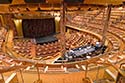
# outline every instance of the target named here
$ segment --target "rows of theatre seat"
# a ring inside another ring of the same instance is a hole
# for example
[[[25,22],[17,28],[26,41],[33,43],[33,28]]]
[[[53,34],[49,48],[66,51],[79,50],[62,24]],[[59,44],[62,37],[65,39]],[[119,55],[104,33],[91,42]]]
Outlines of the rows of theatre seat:
[[[61,51],[61,43],[60,39],[56,42],[47,43],[42,45],[38,44],[35,44],[32,39],[14,39],[13,43],[14,41],[13,51],[20,55],[22,55],[22,57],[32,58],[34,57],[33,54],[34,56],[33,51],[34,51],[36,57],[41,57],[46,58],[44,57],[49,57],[49,56],[53,58],[54,57],[56,57],[53,55]],[[68,37],[66,39],[66,48],[67,50],[82,46],[87,45],[88,43],[90,44],[94,44],[97,40],[98,42],[98,39],[90,34],[82,32],[74,31],[76,30],[71,30],[69,34],[68,32]]]
[[[79,32],[77,32],[73,31],[67,39],[66,42],[66,48],[69,49],[75,48],[80,46],[85,45],[89,43],[93,43],[97,41],[99,41],[95,38],[94,40],[94,37],[88,34],[83,33]],[[26,40],[22,39],[20,40],[16,39],[18,40],[14,40],[14,44],[13,51],[14,51],[23,56],[24,57],[28,58],[32,58],[32,51],[31,53],[34,43],[32,40]],[[57,46],[60,46],[58,42],[54,42],[56,43],[50,43],[42,45],[37,45],[36,48],[36,54],[39,56],[44,57],[44,54],[46,57],[46,55],[50,54],[54,55],[51,53],[55,52],[54,53],[56,52],[51,49],[57,50],[57,53],[60,49],[61,48]],[[120,49],[118,48],[116,49],[119,50],[123,49],[121,48],[121,44],[120,43],[124,41],[119,40],[123,38],[122,37],[121,38],[119,32],[117,32],[113,29],[111,28],[114,32],[117,35],[113,35],[113,37],[111,33],[108,33],[108,37],[111,42],[112,42],[114,48],[116,45],[117,47],[116,42],[118,45],[118,47],[120,47]],[[9,58],[7,54],[1,53],[0,56],[1,56],[0,60],[2,61],[3,66],[8,65],[12,65],[13,67],[13,64],[17,64],[17,65],[21,64],[14,61],[12,60],[14,59]],[[88,30],[92,30],[90,31],[96,32],[100,34],[100,30],[101,31],[103,30],[97,29],[97,27],[95,26],[96,28],[96,29],[89,27],[85,28]],[[115,55],[116,56],[115,52],[114,54],[110,53],[108,57],[109,61],[110,61],[112,60],[110,59],[118,60],[116,58],[114,59],[114,57]],[[102,58],[99,59],[102,61],[104,61],[104,59]],[[118,58],[122,58],[122,55],[121,57],[117,57]],[[124,33],[121,31],[120,31],[120,32]],[[45,52],[46,52],[45,55],[44,52]],[[118,54],[117,54],[118,56],[120,55]],[[56,69],[53,70],[56,71]],[[51,67],[50,69],[52,70]],[[123,35],[122,33],[121,35]],[[112,55],[113,55],[114,55],[113,57]],[[98,25],[96,24],[95,25]],[[119,38],[116,38],[117,37]],[[49,52],[50,51],[52,52]]]
[[[0,31],[0,51],[2,51],[2,47],[5,40],[6,34],[7,34],[7,30],[3,28],[1,28]]]
[[[114,56],[112,55],[116,56],[114,60],[116,62],[117,59],[121,59],[124,58],[124,52],[125,42],[124,44],[125,40],[125,31],[124,26],[125,26],[124,22],[125,18],[124,20],[124,14],[125,12],[121,10],[120,10],[117,8],[113,8],[111,14],[110,23],[109,21],[110,27],[109,25],[108,31],[106,35],[107,38],[111,44],[111,52],[107,54],[111,55],[109,56],[112,57]],[[104,19],[106,18],[106,14],[104,14],[105,16],[103,17],[103,12],[100,13],[94,18],[95,19],[85,23],[87,24],[85,25],[75,24],[73,23],[77,20],[73,19],[72,20],[70,23],[70,25],[71,25],[75,26],[79,28],[88,30],[98,34],[103,35],[103,29],[105,20]],[[78,19],[83,19],[83,17],[80,17],[81,15],[79,17],[77,14],[76,18],[78,17],[80,18]],[[93,11],[92,11],[90,12],[95,12]],[[95,15],[94,13],[93,16]],[[92,17],[91,15],[90,18]],[[80,21],[82,20],[80,20],[78,20]],[[85,19],[85,16],[84,17]]]
[[[7,35],[7,30],[5,28],[1,28],[0,31],[0,66],[3,68],[15,65],[19,65],[20,64],[16,62],[11,58],[10,58],[8,54],[4,52],[3,47],[4,49],[4,45],[2,44],[5,44],[5,39],[7,41],[6,37]],[[0,69],[1,69],[1,68],[0,67]]]
[[[17,65],[21,64],[15,61],[11,58],[10,58],[8,54],[4,53],[1,52],[0,55],[0,65],[4,67],[4,66],[8,67],[16,65]]]
[[[91,37],[91,36],[87,34],[82,34],[81,32],[75,33],[77,32],[72,32],[74,33],[71,33],[69,38],[66,41],[66,49],[70,49],[75,48],[80,46],[85,45],[89,42],[90,43],[94,43],[92,42],[94,38],[95,37]],[[42,57],[51,56],[55,53],[60,51],[61,49],[61,47],[58,42],[54,42],[56,43],[50,43],[42,45],[37,45],[35,46],[36,50],[35,49],[36,53],[36,56],[40,56]],[[101,22],[103,12],[100,12],[100,13],[96,11],[96,13],[92,14],[89,15],[88,13],[87,18],[90,20],[90,18],[94,17],[95,15],[96,17],[97,18],[93,18],[92,21],[89,21],[91,22],[86,24],[88,24],[87,26],[89,27],[85,27],[83,28],[94,32],[95,32],[99,34],[103,34],[101,33],[102,31],[102,24],[101,26],[102,20]],[[31,54],[32,45],[35,44],[30,41],[27,42],[27,40],[22,40],[21,42],[17,40],[18,41],[13,41],[15,42],[14,47],[14,51],[18,53],[19,54],[23,55],[24,57],[29,56],[27,57],[31,56],[30,58],[32,58],[32,53]],[[111,30],[113,30],[116,35],[115,34],[114,39],[112,37],[112,33],[108,33],[108,36],[107,36],[113,45],[114,50],[118,50],[121,49],[120,46],[118,38],[115,38],[117,34],[117,36],[120,36],[120,33],[117,32],[111,28]],[[116,21],[114,20],[116,17],[114,15],[112,16],[111,17],[112,20],[110,21]],[[117,19],[121,16],[117,15],[117,18]],[[111,32],[110,29],[109,31]],[[97,14],[99,15],[96,15]],[[79,18],[80,20],[80,17]],[[79,27],[79,24],[78,25]],[[23,41],[25,42],[22,42]]]
[[[22,39],[24,40],[20,39],[15,40],[17,39],[12,40],[14,41],[14,45],[13,49],[14,47],[13,51],[14,51],[18,54],[22,55],[24,57],[30,57],[31,55],[31,50],[30,50],[33,43],[31,42],[32,41],[27,39],[27,40]]]
[[[32,40],[34,39],[14,39],[14,43],[13,50],[15,52],[23,57],[33,59],[31,58],[37,59],[34,57],[40,57],[45,58],[44,57],[52,56],[56,53],[60,51],[59,42],[44,44],[43,45],[37,44],[39,45],[35,44],[36,43]],[[35,56],[34,54],[35,52]],[[40,58],[38,58],[40,59],[42,58]]]
[[[97,38],[88,33],[80,32],[76,32],[78,31],[71,30],[70,36],[67,40],[66,38],[66,47],[67,49],[71,49],[75,48],[86,45],[89,43],[90,44],[94,44],[98,41],[99,41]]]
[[[82,26],[85,25],[85,23],[89,22],[90,20],[94,20],[95,17],[98,16],[101,13],[102,13],[102,11],[95,10],[95,11],[90,11],[90,12],[89,11],[84,14],[74,14],[74,15],[71,15],[71,18],[68,21],[70,21],[72,23],[76,25],[82,25]],[[71,19],[72,18],[72,19]]]
[[[101,11],[100,13],[99,11],[96,11],[95,12],[91,14],[91,13],[87,13],[87,15],[86,16],[82,16],[82,15],[79,16],[78,15],[75,17],[72,18],[75,19],[75,20],[72,20],[73,23],[72,24],[76,23],[76,18],[78,23],[79,22],[78,25],[74,25],[78,27],[80,26],[80,28],[86,29],[90,31],[92,31],[96,33],[102,35],[103,33],[102,33],[103,28],[102,28],[103,26],[102,24],[104,24],[104,23],[102,23],[103,12]],[[69,38],[66,39],[66,48],[67,50],[75,48],[82,46],[82,45],[86,45],[87,43],[94,43],[99,40],[96,40],[96,38],[93,37],[94,37],[88,34],[85,33],[77,32],[77,31],[75,32],[75,31],[71,33],[71,32]],[[60,42],[55,42],[55,43],[48,43],[48,44],[44,44],[44,45],[35,45],[35,53],[37,54],[35,56],[46,57],[46,56],[53,56],[56,53],[61,51],[61,45],[60,45]],[[32,51],[32,47],[34,47],[32,45],[34,45],[34,43],[32,41],[29,41],[27,42],[27,40],[21,40],[21,41],[18,41],[18,40],[14,41],[14,49],[13,49],[15,52],[17,52],[18,54],[21,54],[23,57],[33,58],[33,56],[32,56],[32,52],[31,52]],[[122,37],[124,33],[123,31],[119,31],[123,33],[120,33],[112,28],[112,27],[110,27],[111,29],[108,30],[108,34],[107,34],[107,37],[109,41],[111,42],[112,45],[112,50],[114,50],[111,52],[116,51],[120,49],[120,51],[122,51],[123,46],[121,45],[124,42],[122,41],[123,38]],[[117,20],[118,18],[121,18],[121,16],[122,14],[118,15],[116,14],[116,11],[115,14],[113,14],[111,15],[111,20],[110,21],[111,21],[111,23],[112,23]],[[87,23],[87,26],[84,27],[82,23],[84,22]],[[81,27],[81,23],[83,27]],[[94,18],[94,16],[97,16]],[[119,42],[122,42],[121,44]],[[116,14],[117,16],[114,15]],[[120,41],[118,40],[121,39]],[[93,12],[92,10],[91,12]],[[86,18],[87,20],[85,20]],[[112,32],[112,30],[114,31]],[[21,42],[24,41],[24,42]],[[114,35],[114,34],[116,34]],[[119,37],[121,37],[119,38]],[[113,12],[114,13],[114,12]],[[81,16],[82,16],[82,17]],[[84,18],[85,18],[85,19]],[[84,19],[84,20],[83,19]],[[86,22],[85,21],[86,21]],[[118,38],[117,38],[118,37]],[[26,41],[26,42],[25,41]]]
[[[41,57],[53,56],[55,53],[60,52],[61,49],[59,41],[58,42],[54,42],[46,44],[40,45],[38,45],[40,44],[36,45],[36,56],[43,56]]]

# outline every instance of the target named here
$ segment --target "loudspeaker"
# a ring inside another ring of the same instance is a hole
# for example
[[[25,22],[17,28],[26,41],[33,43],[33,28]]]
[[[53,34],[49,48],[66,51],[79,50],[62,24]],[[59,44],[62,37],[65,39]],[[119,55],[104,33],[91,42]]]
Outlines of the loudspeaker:
[[[83,0],[64,0],[65,3],[83,3],[85,1]]]
[[[27,3],[46,3],[46,0],[24,0],[26,4]]]
[[[12,0],[0,0],[0,4],[8,4],[12,3]]]

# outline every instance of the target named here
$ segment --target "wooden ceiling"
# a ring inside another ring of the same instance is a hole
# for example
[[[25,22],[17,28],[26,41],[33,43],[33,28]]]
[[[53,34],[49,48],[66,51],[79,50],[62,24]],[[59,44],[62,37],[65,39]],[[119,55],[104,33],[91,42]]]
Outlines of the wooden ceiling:
[[[80,3],[84,3],[84,4],[99,4],[99,5],[107,5],[107,4],[119,5],[119,4],[122,4],[123,1],[125,1],[125,0],[69,0],[70,1],[72,2],[72,1],[79,2],[80,1]],[[32,2],[35,2],[35,0],[0,0],[0,5],[2,2],[7,2],[8,1],[8,2],[12,2],[12,3],[10,3],[12,5],[12,4],[26,4],[26,1],[30,2],[31,1],[31,4]],[[63,2],[63,0],[44,0],[45,1],[45,3],[51,3],[51,4],[62,3]],[[36,0],[36,2],[39,2],[40,0]],[[68,0],[66,0],[67,2]],[[65,1],[65,0],[64,1]]]
[[[122,3],[122,0],[83,0],[83,3],[86,4],[102,4],[100,5],[112,4],[117,5]],[[47,4],[48,3],[60,3],[64,0],[45,0]],[[23,0],[13,0],[12,3],[13,4],[25,4],[25,1]],[[124,1],[125,0],[123,0],[123,1]]]
[[[31,11],[35,11],[39,10],[37,11],[41,10],[39,11],[43,10],[41,11],[48,10],[46,11],[56,10],[54,11],[58,10],[57,11],[61,9],[62,0],[44,0],[47,2],[43,3],[32,3],[28,4],[30,3],[25,3],[25,1],[23,0],[12,0],[12,3],[10,4],[0,4],[0,13],[15,13]],[[75,4],[77,3],[72,4],[68,4],[67,9],[70,10],[80,10],[78,9],[83,10],[91,8],[94,9],[98,8],[102,6],[107,6],[108,4],[117,5],[122,4],[122,0],[83,0],[83,3],[81,3]],[[91,7],[90,5],[91,3]]]

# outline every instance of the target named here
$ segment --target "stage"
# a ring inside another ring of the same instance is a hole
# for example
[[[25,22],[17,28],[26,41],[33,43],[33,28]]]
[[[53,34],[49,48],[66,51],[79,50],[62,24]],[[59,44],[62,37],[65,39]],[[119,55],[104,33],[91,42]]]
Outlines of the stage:
[[[54,35],[50,35],[48,36],[37,38],[35,38],[37,44],[41,44],[54,42],[58,41],[58,40]]]

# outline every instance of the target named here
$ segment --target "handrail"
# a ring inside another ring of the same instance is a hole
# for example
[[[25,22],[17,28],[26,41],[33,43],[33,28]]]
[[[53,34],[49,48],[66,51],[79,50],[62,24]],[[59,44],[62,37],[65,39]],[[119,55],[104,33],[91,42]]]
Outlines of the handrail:
[[[109,54],[111,52],[105,53],[100,56],[96,56],[90,59],[89,59],[82,61],[73,62],[60,64],[45,64],[47,63],[44,64],[44,62],[42,63],[41,61],[39,62],[34,60],[33,64],[34,62],[38,63],[36,62],[41,63],[43,64],[42,65],[48,65],[50,66],[59,65],[69,65],[80,64],[84,64],[89,61],[91,60],[91,61],[95,60],[94,61],[100,60],[99,59],[101,56]],[[7,46],[6,47],[8,51],[9,49],[9,52],[13,55],[14,55]],[[99,39],[100,38],[102,37],[98,35]],[[22,61],[27,61],[28,59],[24,60]],[[81,29],[80,28],[80,30],[81,30]],[[83,30],[82,29],[82,31],[83,31]],[[94,35],[95,35],[95,34],[94,33]],[[8,38],[8,37],[7,36],[7,38]],[[16,60],[16,59],[15,58],[15,60]],[[21,59],[20,60],[21,62]]]
[[[89,58],[88,60],[81,61],[73,62],[72,61],[73,64],[86,62],[86,61],[90,60]],[[8,51],[13,55],[14,55],[11,51],[7,46],[5,46]],[[99,56],[97,58],[97,59],[95,58],[97,57],[96,56],[92,58],[91,59],[92,60],[95,59],[95,61],[98,59]],[[102,37],[98,35],[99,39],[100,38]],[[82,31],[83,31],[83,30],[82,29]],[[7,36],[7,38],[8,38],[8,37]],[[68,64],[68,63],[67,62],[67,64]],[[71,64],[71,63],[70,62],[70,64]]]
[[[3,73],[7,71],[16,69],[25,68],[29,66],[34,65],[36,67],[42,67],[46,65],[46,66],[50,66],[54,68],[54,67],[58,68],[56,67],[66,66],[64,67],[69,67],[73,65],[76,65],[74,64],[67,64],[63,63],[59,64],[45,64],[33,61],[28,60],[30,61],[24,60],[22,60],[14,59],[14,61],[25,63],[27,65],[15,65],[11,67],[6,67],[2,69],[0,69],[0,73],[2,73],[3,71]],[[90,62],[88,61],[87,63],[87,60],[85,64],[84,62],[84,65],[95,64],[95,65],[99,64],[103,65],[112,66],[114,68],[118,71],[119,70],[117,66],[115,66],[110,62],[94,62],[96,61]],[[82,63],[79,65],[83,65]]]
[[[121,63],[120,66],[120,70],[123,64],[124,66],[125,64],[125,63]]]
[[[79,66],[84,65],[85,65],[85,67],[86,71],[85,69],[86,74],[85,77],[87,77],[87,74],[89,70],[88,71],[88,66],[89,64],[93,64],[97,65],[100,64],[104,66],[104,65],[108,66],[112,66],[113,68],[119,72],[119,71],[118,67],[113,64],[107,60],[103,62],[104,61],[100,62],[99,63],[100,57],[101,57],[109,55],[110,52],[109,52],[102,54],[98,56],[96,56],[92,58],[86,60],[74,62],[65,63],[51,64],[44,63],[44,61],[40,61],[28,59],[17,59],[15,58],[13,59],[15,62],[19,62],[23,64],[21,65],[15,65],[7,67],[2,67],[4,68],[0,69],[0,73],[5,73],[6,72],[18,70],[22,68],[23,69],[27,68],[29,66],[35,65],[33,66],[36,67],[36,68],[48,66],[49,69],[49,67],[54,68],[61,67],[62,66],[70,68],[71,67],[75,67],[76,64],[81,65]],[[5,45],[5,46],[8,52],[9,51],[13,56],[14,54],[10,51],[12,50],[8,48],[6,44]],[[8,40],[8,34],[7,36],[7,42]]]
[[[77,30],[85,32],[95,36],[101,40],[102,38],[103,37],[98,34],[92,32],[84,29],[78,28],[74,26],[68,24],[65,26],[71,27],[69,28],[77,29]]]

